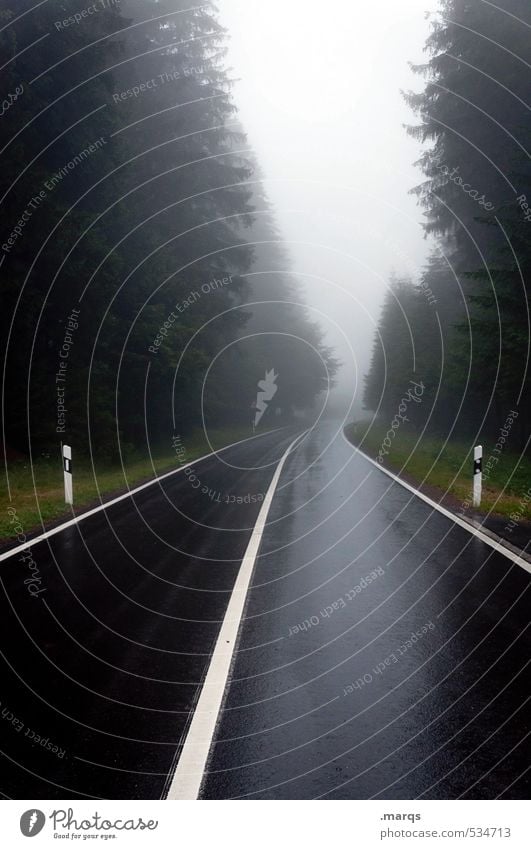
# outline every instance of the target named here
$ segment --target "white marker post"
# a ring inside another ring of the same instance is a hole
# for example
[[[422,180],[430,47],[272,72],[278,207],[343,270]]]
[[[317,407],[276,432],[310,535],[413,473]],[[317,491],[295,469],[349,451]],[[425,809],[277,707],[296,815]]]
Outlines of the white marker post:
[[[63,463],[64,477],[65,503],[73,505],[73,490],[72,467],[72,455],[71,446],[67,445],[63,445],[62,448]]]
[[[473,478],[473,507],[479,507],[481,502],[482,488],[482,446],[476,446],[474,449]]]

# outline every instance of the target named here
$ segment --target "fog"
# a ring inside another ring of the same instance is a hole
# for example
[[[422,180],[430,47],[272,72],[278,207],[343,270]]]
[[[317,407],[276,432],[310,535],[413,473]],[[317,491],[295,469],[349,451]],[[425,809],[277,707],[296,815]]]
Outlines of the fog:
[[[228,63],[235,79],[234,96],[249,142],[263,170],[265,189],[273,205],[279,226],[312,315],[318,318],[343,365],[336,379],[336,396],[354,397],[354,408],[359,412],[363,376],[369,364],[378,313],[391,270],[416,276],[429,248],[422,229],[422,213],[409,190],[423,179],[415,163],[421,146],[407,135],[403,125],[416,122],[400,91],[421,88],[423,80],[408,65],[424,61],[423,46],[430,27],[429,14],[437,8],[436,0],[386,0],[377,4],[337,0],[331,7],[309,0],[220,0],[220,19],[229,31]]]

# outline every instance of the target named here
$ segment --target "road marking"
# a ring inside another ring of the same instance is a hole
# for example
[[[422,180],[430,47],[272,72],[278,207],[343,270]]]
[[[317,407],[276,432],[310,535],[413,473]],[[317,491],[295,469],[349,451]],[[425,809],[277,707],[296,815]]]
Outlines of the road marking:
[[[410,485],[375,461],[359,448],[349,441],[343,430],[342,432],[343,437],[352,450],[357,451],[367,460],[378,468],[378,469],[439,512],[467,531],[526,571],[531,575],[531,564],[505,546],[499,537],[493,538],[483,531],[442,506],[424,494],[419,490]]]
[[[250,581],[270,508],[285,461],[297,442],[308,431],[304,431],[289,446],[279,462],[268,489],[241,564],[210,662],[207,674],[190,724],[167,796],[171,800],[194,800],[198,798],[222,703],[227,684]]]
[[[74,525],[95,514],[112,506],[117,503],[130,497],[160,481],[180,472],[204,460],[230,448],[284,429],[281,427],[235,442],[193,460],[178,468],[157,477],[111,500],[107,501],[84,513],[80,514],[50,530],[28,540],[24,543],[10,549],[0,555],[0,562],[9,558]]]

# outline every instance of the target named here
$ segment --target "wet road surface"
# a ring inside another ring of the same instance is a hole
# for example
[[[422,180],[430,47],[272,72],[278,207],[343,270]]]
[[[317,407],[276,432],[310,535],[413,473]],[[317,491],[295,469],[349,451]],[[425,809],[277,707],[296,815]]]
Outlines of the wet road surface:
[[[287,459],[273,500],[255,568],[233,667],[202,790],[203,798],[528,798],[531,787],[529,732],[529,574],[391,480],[344,440],[339,425],[324,423],[305,436]],[[0,565],[3,591],[1,626],[2,794],[15,798],[163,798],[168,789],[243,554],[277,462],[298,431],[288,429],[237,445],[194,466],[195,480],[181,472],[31,548],[47,591],[32,599],[23,583],[27,567],[17,554]]]

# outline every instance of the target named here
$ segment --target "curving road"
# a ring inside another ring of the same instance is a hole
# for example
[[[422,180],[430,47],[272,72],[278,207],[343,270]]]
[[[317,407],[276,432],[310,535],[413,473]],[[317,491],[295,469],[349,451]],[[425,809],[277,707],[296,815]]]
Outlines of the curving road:
[[[203,798],[528,798],[531,788],[529,733],[529,573],[386,476],[346,442],[338,424],[327,422],[302,436],[286,460],[270,508],[256,560],[233,663],[202,786]],[[160,798],[172,793],[173,778],[238,572],[277,464],[298,431],[283,429],[236,445],[164,480],[32,546],[45,591],[35,598],[28,593],[26,564],[17,553],[0,563],[2,586],[1,646],[2,794],[14,798]]]

